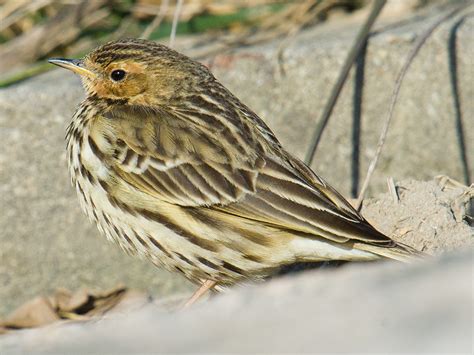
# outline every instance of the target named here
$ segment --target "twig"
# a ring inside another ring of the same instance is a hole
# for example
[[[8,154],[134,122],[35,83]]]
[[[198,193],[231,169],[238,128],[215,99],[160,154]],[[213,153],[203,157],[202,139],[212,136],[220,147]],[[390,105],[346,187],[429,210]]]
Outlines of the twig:
[[[54,0],[39,0],[34,2],[31,2],[25,6],[21,6],[11,13],[10,16],[6,16],[8,13],[8,11],[2,11],[0,14],[0,31],[10,26],[17,21],[21,19],[25,16],[33,13],[51,4]],[[13,3],[15,7],[15,2],[13,2]]]
[[[392,197],[394,203],[399,203],[400,200],[393,177],[389,177],[388,179],[387,177],[387,183],[389,192]]]
[[[458,79],[457,48],[457,31],[469,15],[465,15],[455,23],[455,24],[451,29],[448,44],[448,61],[450,69],[449,71],[450,75],[450,79],[453,95],[453,99],[456,121],[456,128],[458,137],[461,161],[464,172],[464,182],[467,186],[471,181],[471,170],[468,155],[468,150],[465,137],[465,130],[463,120],[463,116],[461,108],[461,100]]]
[[[331,93],[331,95],[325,107],[321,117],[316,127],[311,141],[311,145],[305,157],[305,161],[309,166],[311,164],[325,128],[345,82],[351,67],[364,45],[369,34],[371,28],[386,2],[386,0],[375,0],[374,5],[366,21],[360,30],[344,64],[337,81]]]
[[[24,65],[35,61],[39,58],[46,55],[55,49],[69,44],[75,40],[85,29],[99,22],[105,18],[110,14],[110,10],[104,6],[108,0],[93,0],[70,5],[64,5],[57,11],[56,15],[43,24],[39,24],[30,30],[7,42],[0,47],[0,73],[4,73],[10,70],[16,69]]]
[[[151,34],[158,28],[166,15],[169,5],[169,0],[163,0],[160,5],[158,13],[150,24],[141,35],[141,38],[146,39],[148,39]]]
[[[362,116],[364,85],[367,51],[368,40],[366,40],[362,49],[355,63],[355,70],[353,84],[353,94],[352,125],[352,130],[351,134],[352,146],[351,171],[351,187],[350,192],[352,197],[356,200],[359,191],[360,175],[360,156],[361,144]]]
[[[386,120],[382,129],[375,154],[368,168],[366,177],[363,184],[357,200],[355,208],[359,211],[370,181],[375,169],[387,136],[389,126],[392,118],[395,105],[397,101],[402,82],[413,60],[423,45],[436,28],[445,21],[466,7],[465,4],[454,9],[440,18],[434,23],[423,33],[419,36],[397,78],[393,92]]]
[[[169,47],[173,47],[175,39],[178,21],[179,21],[179,17],[181,12],[183,1],[184,0],[177,0],[177,3],[173,19],[172,28],[170,36]]]

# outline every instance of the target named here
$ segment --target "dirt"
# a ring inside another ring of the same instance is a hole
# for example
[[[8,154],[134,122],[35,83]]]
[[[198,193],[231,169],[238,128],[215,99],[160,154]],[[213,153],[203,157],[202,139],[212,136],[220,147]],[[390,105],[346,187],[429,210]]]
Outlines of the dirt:
[[[389,193],[382,194],[378,197],[364,202],[362,213],[377,228],[394,239],[412,246],[418,250],[434,255],[474,245],[474,230],[467,222],[465,205],[468,201],[468,197],[474,190],[472,186],[470,188],[459,184],[446,183],[444,178],[426,182],[411,180],[404,180],[395,184],[399,198],[399,202]]]

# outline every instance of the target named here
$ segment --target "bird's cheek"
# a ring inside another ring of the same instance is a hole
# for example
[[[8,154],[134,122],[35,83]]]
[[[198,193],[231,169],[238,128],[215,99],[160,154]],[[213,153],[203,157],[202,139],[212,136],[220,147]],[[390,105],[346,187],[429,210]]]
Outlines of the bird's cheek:
[[[111,90],[110,86],[109,85],[105,85],[102,81],[99,81],[92,83],[91,87],[94,92],[100,97],[110,97],[115,96]]]
[[[149,95],[149,91],[145,81],[139,80],[135,78],[126,82],[116,88],[116,94],[128,98],[130,102],[134,102],[138,104],[149,104],[148,100],[146,99]]]
[[[146,91],[146,87],[139,85],[135,83],[130,83],[126,85],[125,84],[122,86],[118,88],[120,93],[121,94],[125,96],[132,97],[139,95],[145,92]]]
[[[110,98],[114,99],[126,97],[130,96],[127,91],[128,90],[124,89],[121,85],[110,84],[106,82],[104,82],[98,81],[100,82],[96,82],[92,85],[92,89],[99,97],[104,98]]]

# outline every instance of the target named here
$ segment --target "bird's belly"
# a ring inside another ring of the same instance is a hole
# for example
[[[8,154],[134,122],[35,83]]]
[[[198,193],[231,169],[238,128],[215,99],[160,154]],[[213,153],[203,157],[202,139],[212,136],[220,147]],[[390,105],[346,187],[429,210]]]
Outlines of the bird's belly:
[[[70,155],[70,171],[83,210],[97,225],[101,233],[121,246],[127,253],[148,259],[156,265],[164,267],[172,271],[179,271],[192,281],[199,281],[203,279],[212,279],[224,284],[231,284],[246,279],[257,280],[268,276],[282,265],[294,261],[296,254],[288,247],[294,238],[283,231],[271,230],[263,225],[254,225],[250,227],[248,221],[228,221],[228,225],[241,226],[237,228],[218,229],[224,223],[205,223],[188,214],[189,209],[167,203],[128,186],[124,181],[117,183],[119,179],[113,172],[93,151],[84,138],[81,152],[73,151]],[[262,237],[252,239],[251,234]]]
[[[88,217],[95,222],[99,230],[107,239],[116,243],[126,252],[149,260],[154,264],[172,271],[180,271],[190,278],[194,275],[199,276],[207,276],[191,269],[190,265],[174,253],[175,250],[186,250],[183,238],[164,225],[147,219],[117,203],[106,189],[104,182],[110,180],[111,171],[90,152],[90,148],[85,143],[80,154],[70,154],[74,158],[69,161],[72,182],[76,189],[81,207]]]
[[[203,280],[208,279],[218,280],[224,284],[232,284],[246,277],[246,275],[237,273],[229,273],[222,265],[221,256],[210,251],[199,248],[182,235],[164,225],[141,214],[118,204],[103,187],[100,183],[100,179],[105,177],[102,170],[100,177],[92,173],[85,176],[79,174],[73,175],[73,182],[76,188],[81,207],[91,221],[95,222],[99,230],[107,239],[116,243],[127,253],[149,260],[157,266],[166,268],[170,271],[178,271],[193,282],[199,283]],[[159,200],[155,204],[159,206]],[[184,227],[186,222],[182,221]]]
[[[99,186],[90,182],[86,179],[80,178],[76,180],[76,188],[82,209],[92,221],[96,223],[99,230],[109,240],[116,242],[125,251],[129,254],[152,259],[153,262],[164,266],[170,268],[173,264],[165,252],[159,249],[158,240],[165,237],[172,238],[174,233],[164,226],[157,224],[151,226],[140,223],[136,217],[112,204],[106,191]]]

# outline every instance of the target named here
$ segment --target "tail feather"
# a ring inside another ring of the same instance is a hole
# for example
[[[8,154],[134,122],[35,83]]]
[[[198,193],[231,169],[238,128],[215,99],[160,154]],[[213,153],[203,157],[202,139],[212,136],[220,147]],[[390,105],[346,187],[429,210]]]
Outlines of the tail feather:
[[[391,259],[407,263],[422,259],[428,255],[415,249],[407,245],[401,243],[397,243],[393,246],[389,247],[383,247],[369,244],[361,243],[355,243],[353,248],[361,250],[367,251],[385,258]]]

